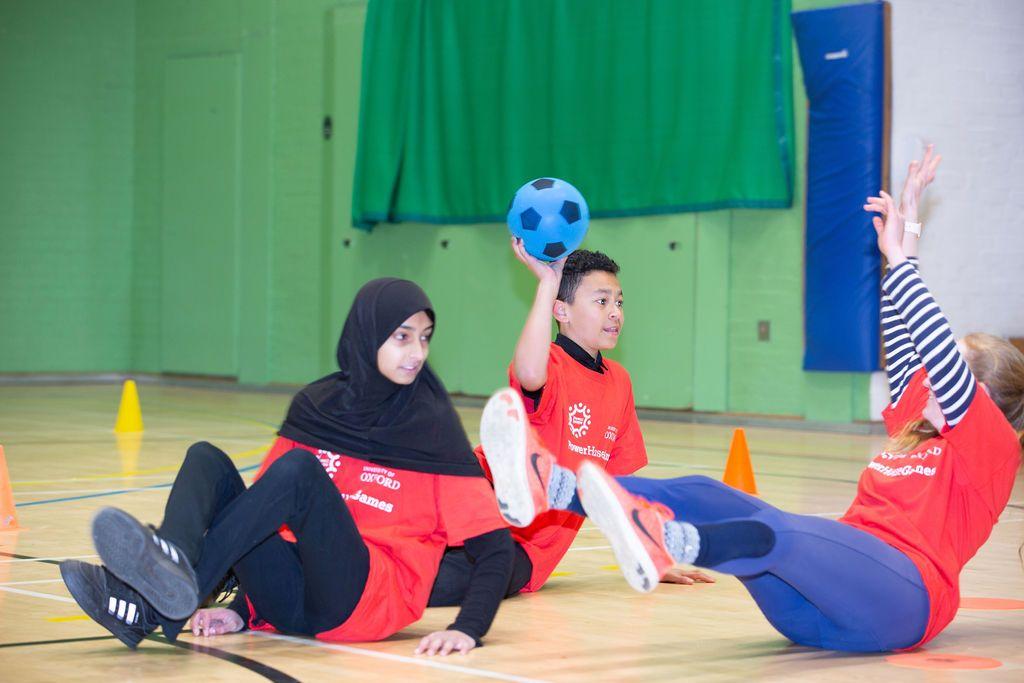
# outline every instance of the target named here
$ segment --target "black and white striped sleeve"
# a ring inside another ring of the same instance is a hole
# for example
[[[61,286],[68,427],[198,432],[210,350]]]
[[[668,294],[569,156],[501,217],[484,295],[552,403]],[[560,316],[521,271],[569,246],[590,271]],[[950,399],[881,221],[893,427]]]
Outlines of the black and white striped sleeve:
[[[948,425],[952,428],[962,419],[974,396],[976,385],[975,379],[958,349],[946,318],[910,261],[905,261],[891,270],[882,283],[883,290],[909,332],[915,350],[926,370],[933,391]]]
[[[916,350],[908,329],[888,294],[883,288],[881,302],[881,322],[886,371],[891,403],[896,406],[913,376],[922,366],[921,360]],[[908,259],[912,266],[917,269],[917,259]]]

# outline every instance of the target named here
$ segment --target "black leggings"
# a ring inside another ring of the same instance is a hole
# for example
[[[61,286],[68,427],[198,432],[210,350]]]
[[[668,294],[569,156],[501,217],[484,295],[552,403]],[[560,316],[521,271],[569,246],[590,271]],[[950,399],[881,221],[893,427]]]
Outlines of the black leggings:
[[[474,565],[463,547],[451,547],[446,549],[428,602],[428,607],[437,607],[458,606],[462,604],[469,588]],[[514,546],[515,553],[509,585],[504,597],[508,598],[518,594],[528,582],[532,574],[533,568],[531,559],[517,542]]]
[[[182,549],[195,567],[201,599],[211,593],[232,569],[260,617],[282,631],[310,636],[336,627],[349,617],[362,596],[369,570],[369,552],[342,497],[315,456],[299,448],[284,454],[247,490],[235,466],[223,452],[205,441],[191,446],[172,487],[159,533]],[[286,523],[298,540],[293,544],[282,539],[277,531]]]

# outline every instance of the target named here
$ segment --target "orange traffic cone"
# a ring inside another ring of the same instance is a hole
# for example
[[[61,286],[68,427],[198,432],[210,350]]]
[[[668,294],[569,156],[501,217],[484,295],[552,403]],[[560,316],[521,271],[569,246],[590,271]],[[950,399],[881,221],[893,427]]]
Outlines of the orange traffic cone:
[[[19,529],[18,521],[5,457],[3,447],[0,445],[0,531],[10,531]]]
[[[734,433],[722,482],[732,487],[752,495],[758,495],[748,447],[743,429],[737,428]]]

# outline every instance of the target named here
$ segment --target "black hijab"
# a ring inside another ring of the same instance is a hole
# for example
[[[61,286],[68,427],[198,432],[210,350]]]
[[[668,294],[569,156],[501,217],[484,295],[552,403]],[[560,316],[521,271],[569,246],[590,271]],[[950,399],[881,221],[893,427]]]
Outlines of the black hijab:
[[[363,459],[387,467],[428,473],[465,476],[484,476],[444,385],[426,362],[412,384],[404,385],[394,383],[381,374],[377,365],[377,350],[405,320],[421,310],[435,320],[431,303],[421,288],[411,281],[393,278],[382,278],[367,282],[357,294],[343,328],[337,349],[337,359],[340,370],[309,384],[294,397],[279,434],[307,445]]]

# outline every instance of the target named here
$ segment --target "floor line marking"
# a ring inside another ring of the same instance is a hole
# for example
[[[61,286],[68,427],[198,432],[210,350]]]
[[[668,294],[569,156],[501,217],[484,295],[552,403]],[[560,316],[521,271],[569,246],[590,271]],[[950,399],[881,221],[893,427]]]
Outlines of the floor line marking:
[[[9,586],[24,585],[37,584],[58,583],[62,583],[63,579],[42,579],[40,580],[34,580],[16,581],[0,583],[0,586]]]
[[[182,466],[179,464],[174,465],[120,473],[120,478],[160,473],[176,472]],[[250,449],[234,454],[228,454],[232,460],[237,460],[250,458],[267,452],[272,444],[268,443],[258,447]],[[49,483],[57,480],[19,480],[11,482],[12,486],[45,483]],[[85,481],[108,478],[118,473],[110,473],[98,475],[90,475],[75,479],[81,481]]]
[[[114,476],[81,477],[58,478],[43,480],[36,480],[16,482],[12,482],[12,485],[33,485],[35,486],[58,483],[68,483],[92,481],[111,481],[133,479],[162,479],[166,477],[166,473],[161,474],[125,474]],[[32,493],[35,491],[29,490],[23,491],[16,491],[16,493]]]
[[[68,559],[89,559],[99,557],[95,554],[90,555],[72,556],[42,557],[36,558],[24,558],[0,560],[0,564],[5,564],[29,562],[47,562],[60,561]]]
[[[253,635],[353,654],[453,672],[516,683],[540,683],[537,679],[533,679],[459,665],[449,664],[434,660],[380,652],[344,645],[288,636],[280,634],[255,631],[250,634]],[[76,604],[72,598],[1,586],[0,590],[23,595],[56,601]]]
[[[171,642],[162,636],[151,634],[146,638],[149,640],[211,656],[243,667],[261,676],[277,683],[299,683],[297,679],[267,665],[250,658],[206,645],[198,642],[184,641]],[[73,599],[64,597],[0,586],[0,590],[13,593],[68,603],[77,604]],[[27,643],[6,644],[0,647],[26,646],[47,644],[47,640]],[[106,640],[107,636],[80,640]],[[75,642],[81,639],[76,639],[68,642]],[[476,675],[483,675],[482,672]]]
[[[0,586],[0,591],[2,591],[34,597],[69,603],[73,604],[77,604],[74,599],[67,597],[59,596],[4,586]]]
[[[474,676],[518,683],[540,683],[539,679],[535,679],[481,669],[447,663],[433,659],[392,654],[365,649],[347,645],[260,631],[253,631],[249,635],[314,647],[374,658],[432,668],[455,673],[460,673]]]
[[[107,640],[114,640],[116,636],[110,635],[105,636],[97,636],[73,638],[22,642],[0,643],[0,649],[11,648],[40,646],[45,645],[74,643]]]
[[[20,491],[15,494],[16,499],[25,496],[52,495],[87,494],[108,494],[116,492],[132,492],[153,491],[158,490],[158,486],[144,486],[144,487],[109,489],[75,489],[53,490],[38,491],[34,490],[30,491]]]
[[[75,501],[93,498],[112,496],[135,492],[137,489],[130,488],[126,489],[119,489],[106,492],[94,493],[35,501],[29,501],[20,503],[16,503],[15,507],[26,507],[49,504]],[[172,487],[172,481],[143,487],[146,489],[159,490]],[[237,469],[239,473],[244,473],[259,468],[258,463]]]

